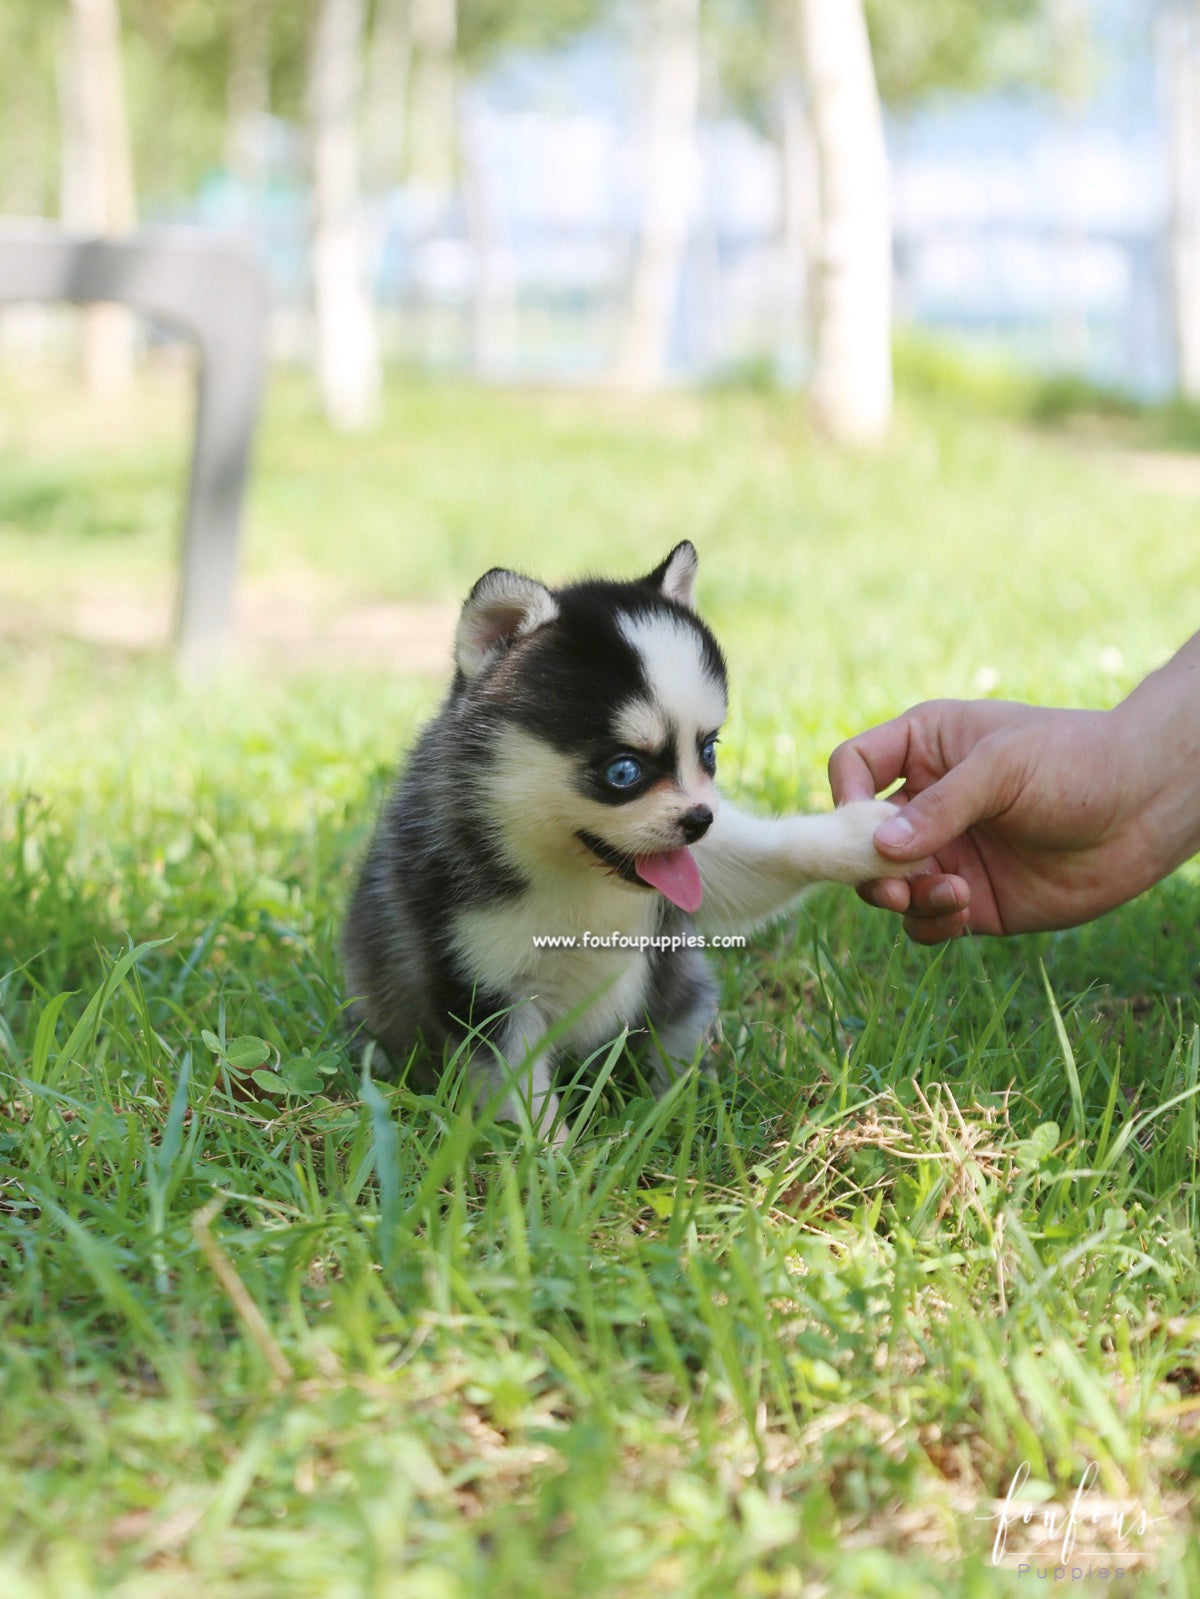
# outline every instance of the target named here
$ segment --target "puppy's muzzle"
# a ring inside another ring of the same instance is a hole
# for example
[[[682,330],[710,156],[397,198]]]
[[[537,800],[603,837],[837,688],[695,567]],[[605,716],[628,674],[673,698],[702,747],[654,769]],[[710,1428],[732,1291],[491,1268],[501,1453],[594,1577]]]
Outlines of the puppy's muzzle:
[[[691,844],[702,838],[712,824],[713,812],[707,805],[697,805],[678,818],[678,825],[687,844]]]

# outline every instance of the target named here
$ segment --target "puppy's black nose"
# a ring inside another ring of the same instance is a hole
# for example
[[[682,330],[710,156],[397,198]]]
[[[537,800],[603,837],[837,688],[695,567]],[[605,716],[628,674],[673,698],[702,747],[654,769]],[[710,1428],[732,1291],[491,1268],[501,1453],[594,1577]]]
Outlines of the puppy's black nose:
[[[687,843],[693,843],[702,838],[709,828],[713,820],[713,811],[705,805],[697,805],[679,818],[679,826]]]

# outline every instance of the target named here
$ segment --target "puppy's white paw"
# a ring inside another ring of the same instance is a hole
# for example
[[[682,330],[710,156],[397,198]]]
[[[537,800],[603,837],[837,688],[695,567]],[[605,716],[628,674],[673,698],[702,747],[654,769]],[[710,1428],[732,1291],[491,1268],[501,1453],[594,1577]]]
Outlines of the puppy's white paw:
[[[899,863],[878,853],[873,842],[875,830],[891,816],[899,813],[902,808],[886,800],[865,800],[851,802],[837,809],[833,814],[842,821],[852,874],[846,880],[856,884],[886,877],[912,877],[924,871],[927,864],[924,860],[908,863]]]

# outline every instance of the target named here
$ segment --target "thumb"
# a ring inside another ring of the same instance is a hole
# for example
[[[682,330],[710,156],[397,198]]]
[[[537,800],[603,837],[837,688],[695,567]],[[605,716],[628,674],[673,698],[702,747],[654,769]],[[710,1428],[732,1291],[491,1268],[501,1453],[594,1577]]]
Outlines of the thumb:
[[[935,855],[977,822],[995,814],[1004,807],[994,763],[978,746],[938,781],[907,802],[900,811],[883,822],[874,834],[874,843],[881,855],[904,863]]]

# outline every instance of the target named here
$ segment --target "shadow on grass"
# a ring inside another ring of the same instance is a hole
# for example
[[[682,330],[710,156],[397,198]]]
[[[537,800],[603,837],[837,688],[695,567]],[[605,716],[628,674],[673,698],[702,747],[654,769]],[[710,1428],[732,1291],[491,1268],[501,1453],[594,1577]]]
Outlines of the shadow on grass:
[[[1151,994],[1195,1003],[1200,997],[1200,944],[1196,941],[1200,922],[1200,879],[1191,868],[1182,870],[1128,904],[1083,927],[1052,935],[1053,967],[1065,987],[1080,991],[1098,982],[1127,997]]]

